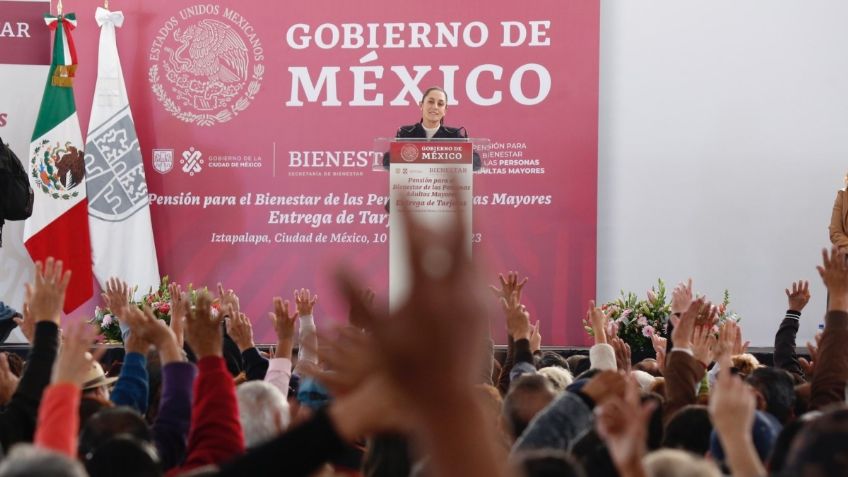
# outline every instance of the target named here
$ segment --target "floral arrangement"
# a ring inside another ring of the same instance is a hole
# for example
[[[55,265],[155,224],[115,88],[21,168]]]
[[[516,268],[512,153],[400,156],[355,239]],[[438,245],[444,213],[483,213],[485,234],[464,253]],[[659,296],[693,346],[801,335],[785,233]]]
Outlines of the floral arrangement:
[[[671,305],[668,299],[665,284],[662,279],[658,279],[657,285],[652,287],[647,291],[645,299],[641,299],[633,292],[627,292],[621,291],[620,297],[610,302],[604,304],[600,307],[611,325],[617,329],[617,336],[630,346],[631,350],[638,353],[649,353],[653,349],[651,337],[655,335],[665,338],[669,337],[667,324],[671,311]],[[720,324],[727,320],[742,321],[740,316],[729,310],[730,298],[729,292],[725,289],[722,302],[718,307],[718,321],[713,330],[716,334]],[[584,329],[592,336],[591,323],[583,319]]]
[[[171,314],[171,295],[168,287],[170,283],[168,276],[163,276],[157,290],[151,288],[149,292],[141,297],[138,301],[131,301],[130,305],[142,309],[145,304],[150,308],[156,318],[170,324]],[[88,323],[98,326],[101,334],[106,341],[113,342],[122,342],[122,335],[117,317],[108,308],[97,306],[95,310],[95,316]],[[198,291],[189,284],[187,291],[191,304],[195,304]],[[212,305],[212,314],[217,315],[220,307],[219,300],[215,300]],[[133,296],[138,287],[134,287],[132,291]],[[202,290],[206,290],[205,286]]]
[[[108,342],[122,342],[122,337],[119,325],[118,318],[114,315],[108,309],[97,306],[95,309],[95,317],[88,323],[98,326],[103,339]]]
[[[168,288],[169,284],[169,277],[165,276],[161,279],[159,288],[155,291],[151,290],[148,294],[144,295],[138,303],[131,303],[141,308],[145,304],[150,307],[156,318],[164,321],[170,325],[171,297],[170,292]]]

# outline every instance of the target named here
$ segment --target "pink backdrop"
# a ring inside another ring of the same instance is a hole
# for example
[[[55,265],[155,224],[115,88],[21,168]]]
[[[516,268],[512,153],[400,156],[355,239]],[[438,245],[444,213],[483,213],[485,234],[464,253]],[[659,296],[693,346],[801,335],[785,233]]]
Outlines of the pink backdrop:
[[[451,2],[435,0],[412,10],[406,3],[329,1],[297,2],[237,2],[214,4],[153,0],[146,2],[113,2],[127,17],[118,34],[118,45],[146,168],[160,270],[179,282],[214,285],[218,280],[239,292],[244,310],[253,318],[257,342],[272,342],[272,332],[264,317],[275,294],[290,298],[293,288],[308,287],[322,296],[315,316],[320,324],[343,319],[347,310],[336,298],[329,272],[341,258],[363,274],[365,282],[384,297],[387,279],[387,243],[379,243],[386,230],[382,203],[368,203],[369,196],[385,197],[387,174],[371,170],[372,138],[393,135],[398,126],[418,121],[417,97],[405,94],[406,106],[390,104],[404,87],[397,71],[416,77],[415,68],[431,67],[418,83],[420,89],[446,83],[443,71],[453,71],[453,96],[445,124],[466,127],[470,136],[491,138],[493,151],[481,151],[490,173],[475,176],[475,257],[484,258],[493,284],[498,271],[517,269],[531,278],[525,296],[534,319],[542,319],[543,344],[574,345],[586,343],[580,322],[587,300],[595,295],[599,1],[543,0],[519,4],[501,0]],[[93,19],[96,2],[82,0],[71,5],[80,22],[75,34],[80,61],[76,93],[81,125],[87,125],[96,71],[95,64],[99,31]],[[460,22],[458,46],[412,47],[413,36],[430,26],[429,42],[438,43],[438,23]],[[326,167],[304,167],[291,159],[293,152],[354,151],[350,160]],[[313,83],[323,71],[328,75],[314,102],[290,68],[305,67]],[[258,195],[320,197],[318,204],[257,205]],[[297,23],[322,32],[323,49],[314,42],[301,49],[302,27],[290,45],[286,34]],[[523,24],[528,34],[521,46],[504,46],[504,21]],[[274,210],[281,218],[295,212],[331,222],[318,224],[269,223]],[[345,24],[363,25],[364,46],[343,48]],[[221,243],[214,240],[247,233],[271,243]],[[188,194],[200,200],[201,205],[170,205],[156,201]],[[311,243],[275,243],[276,234],[311,237]],[[333,243],[334,233],[365,237],[369,243]],[[202,205],[211,196],[234,197],[235,205]],[[186,122],[206,113],[219,116],[207,126]],[[493,330],[499,343],[505,341],[498,313]],[[376,45],[370,44],[368,24],[378,24]],[[398,33],[396,40],[386,39],[386,23],[403,24],[387,28]],[[536,45],[531,47],[531,22],[538,22]],[[350,104],[374,99],[382,93],[382,105]],[[353,224],[338,220],[342,210],[354,216]],[[154,171],[152,151],[156,150],[158,169],[172,169],[164,173]],[[381,223],[360,224],[360,213]],[[337,101],[327,92],[334,76]],[[544,75],[550,75],[549,91],[534,101],[546,89]],[[484,104],[498,91],[500,102]],[[330,195],[341,198],[339,204],[324,201]],[[519,166],[506,165],[505,160],[525,161]],[[480,71],[476,81],[467,79],[476,68]],[[334,29],[342,35],[332,47]],[[239,203],[249,193],[250,205]],[[483,24],[489,36],[482,43]],[[522,104],[518,89],[529,99]]]

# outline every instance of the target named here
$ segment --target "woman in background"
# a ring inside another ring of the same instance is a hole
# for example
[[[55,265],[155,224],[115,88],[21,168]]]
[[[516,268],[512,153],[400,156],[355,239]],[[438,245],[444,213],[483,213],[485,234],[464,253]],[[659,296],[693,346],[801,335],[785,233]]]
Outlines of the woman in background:
[[[844,252],[848,252],[848,193],[844,187],[843,189],[838,190],[836,198],[834,203],[829,231],[832,244]],[[848,186],[848,175],[847,174],[844,180]]]
[[[447,93],[440,87],[430,87],[425,92],[419,104],[421,111],[421,120],[413,125],[402,126],[397,130],[396,138],[447,139],[464,139],[468,137],[465,128],[461,127],[456,128],[443,125],[446,113],[448,100]],[[479,170],[481,166],[481,160],[476,151],[473,155],[473,170]],[[384,154],[383,163],[384,168],[389,168],[389,154]]]

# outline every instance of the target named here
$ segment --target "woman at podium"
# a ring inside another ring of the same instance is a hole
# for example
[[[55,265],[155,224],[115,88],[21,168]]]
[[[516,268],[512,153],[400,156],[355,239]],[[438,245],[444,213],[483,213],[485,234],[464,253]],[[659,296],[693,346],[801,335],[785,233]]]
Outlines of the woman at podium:
[[[447,94],[441,87],[434,86],[429,88],[425,91],[422,99],[419,104],[421,111],[421,119],[415,124],[398,128],[395,138],[448,139],[464,139],[468,137],[465,128],[461,127],[455,128],[444,125],[448,99]],[[473,156],[473,170],[479,170],[481,166],[480,156],[474,151]],[[383,165],[387,170],[390,162],[389,153],[383,155]]]

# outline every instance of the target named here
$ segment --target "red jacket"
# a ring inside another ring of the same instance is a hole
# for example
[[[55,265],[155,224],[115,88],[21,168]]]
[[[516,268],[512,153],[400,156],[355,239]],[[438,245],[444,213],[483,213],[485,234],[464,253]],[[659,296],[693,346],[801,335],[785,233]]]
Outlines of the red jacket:
[[[192,419],[185,462],[180,466],[169,471],[167,476],[175,476],[191,469],[212,464],[220,464],[237,456],[244,452],[244,440],[240,421],[234,381],[227,368],[225,361],[222,357],[210,356],[199,360],[197,364],[199,372],[194,385],[194,401],[192,409]]]

